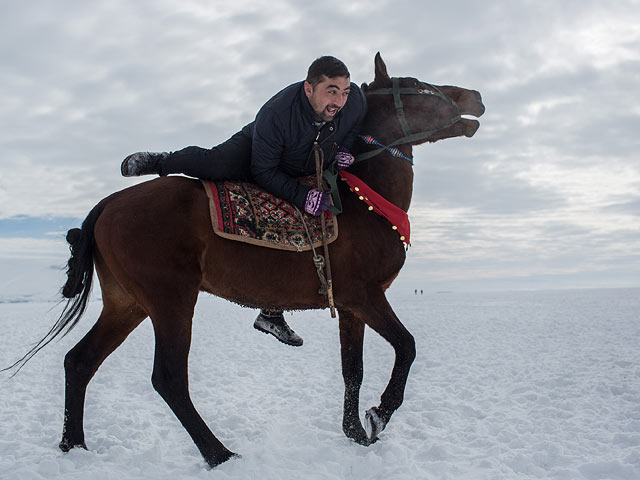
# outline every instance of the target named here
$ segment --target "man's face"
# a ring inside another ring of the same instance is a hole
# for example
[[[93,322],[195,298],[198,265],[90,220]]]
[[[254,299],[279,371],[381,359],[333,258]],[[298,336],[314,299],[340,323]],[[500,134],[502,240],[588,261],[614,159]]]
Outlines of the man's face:
[[[313,109],[318,117],[324,121],[332,121],[347,101],[350,90],[350,77],[338,77],[330,78],[323,75],[322,81],[314,87],[308,82],[305,81],[304,86],[306,95]]]

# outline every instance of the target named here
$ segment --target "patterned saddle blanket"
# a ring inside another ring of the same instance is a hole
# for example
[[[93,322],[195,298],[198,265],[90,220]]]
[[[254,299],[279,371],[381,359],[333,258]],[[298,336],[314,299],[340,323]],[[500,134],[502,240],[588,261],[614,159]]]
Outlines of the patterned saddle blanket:
[[[209,200],[210,214],[214,232],[225,238],[281,250],[304,251],[312,248],[298,209],[290,203],[277,197],[255,184],[237,181],[202,181]],[[322,247],[322,233],[320,217],[315,217],[305,212],[301,212],[313,243],[313,247]],[[326,212],[326,227],[328,243],[335,241],[338,235],[338,226],[336,217]],[[297,180],[309,185],[313,185],[313,177],[305,177]]]

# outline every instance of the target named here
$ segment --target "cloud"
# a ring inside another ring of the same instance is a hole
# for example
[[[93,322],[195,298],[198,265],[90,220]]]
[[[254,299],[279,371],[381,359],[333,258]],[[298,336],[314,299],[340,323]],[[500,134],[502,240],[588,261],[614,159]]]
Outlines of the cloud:
[[[81,219],[103,196],[146,179],[122,179],[118,173],[121,159],[138,150],[171,151],[189,145],[214,146],[247,124],[266,100],[284,86],[304,78],[309,62],[322,54],[333,54],[347,62],[355,82],[372,81],[374,53],[380,50],[392,75],[417,77],[434,84],[452,84],[480,90],[487,109],[475,138],[454,139],[417,147],[413,206],[410,212],[417,235],[406,267],[420,269],[432,254],[459,279],[465,267],[492,277],[525,271],[553,277],[554,267],[559,272],[601,271],[609,262],[622,279],[639,270],[631,251],[638,248],[637,225],[640,164],[635,159],[640,148],[640,97],[636,90],[640,79],[640,31],[637,27],[638,2],[631,0],[604,5],[598,2],[572,0],[551,6],[548,2],[459,2],[434,6],[410,0],[378,0],[320,4],[277,0],[266,6],[262,1],[208,2],[199,0],[140,2],[118,0],[89,2],[32,0],[6,3],[0,23],[0,117],[3,158],[0,164],[0,219],[20,217]],[[19,242],[0,246],[15,255]],[[629,259],[627,274],[620,268],[625,252]],[[30,246],[48,250],[45,243]],[[447,246],[435,250],[431,242]]]

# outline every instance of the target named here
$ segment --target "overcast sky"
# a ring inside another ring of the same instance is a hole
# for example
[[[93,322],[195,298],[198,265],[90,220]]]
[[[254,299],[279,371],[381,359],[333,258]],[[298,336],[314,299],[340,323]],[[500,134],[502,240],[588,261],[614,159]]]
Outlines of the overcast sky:
[[[356,83],[372,81],[374,54],[380,50],[392,76],[414,76],[429,83],[457,85],[481,91],[487,109],[475,138],[452,139],[415,148],[415,193],[411,208],[412,244],[400,281],[425,290],[508,289],[640,286],[640,1],[566,1],[430,2],[411,0],[300,2],[292,0],[224,0],[84,1],[4,0],[0,26],[0,291],[16,291],[40,268],[53,270],[65,263],[68,253],[63,233],[78,225],[93,205],[107,194],[146,179],[123,179],[118,171],[122,158],[131,152],[173,150],[189,145],[214,146],[251,121],[262,104],[284,86],[303,79],[310,61],[328,53],[346,62]]]

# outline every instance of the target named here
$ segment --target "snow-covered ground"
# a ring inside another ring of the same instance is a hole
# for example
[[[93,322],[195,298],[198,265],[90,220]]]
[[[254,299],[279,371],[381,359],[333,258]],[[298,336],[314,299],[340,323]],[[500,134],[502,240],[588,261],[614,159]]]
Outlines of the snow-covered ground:
[[[0,376],[0,478],[7,479],[386,479],[640,479],[640,289],[511,293],[433,294],[395,291],[389,296],[398,315],[416,338],[418,355],[411,372],[404,403],[374,446],[366,448],[348,441],[341,432],[342,387],[337,322],[325,311],[303,312],[287,317],[306,342],[302,348],[290,348],[251,328],[255,312],[203,294],[196,310],[190,365],[190,382],[193,401],[218,438],[243,458],[228,462],[212,471],[206,470],[195,445],[150,384],[154,337],[149,320],[145,321],[105,363],[88,388],[85,428],[88,451],[76,449],[65,455],[58,450],[63,416],[63,356],[90,327],[100,311],[100,301],[94,301],[73,333],[42,350],[16,377]],[[0,366],[10,365],[47,331],[61,310],[53,303],[0,303]],[[393,350],[369,329],[365,339],[365,372],[361,410],[376,405],[392,369]]]

